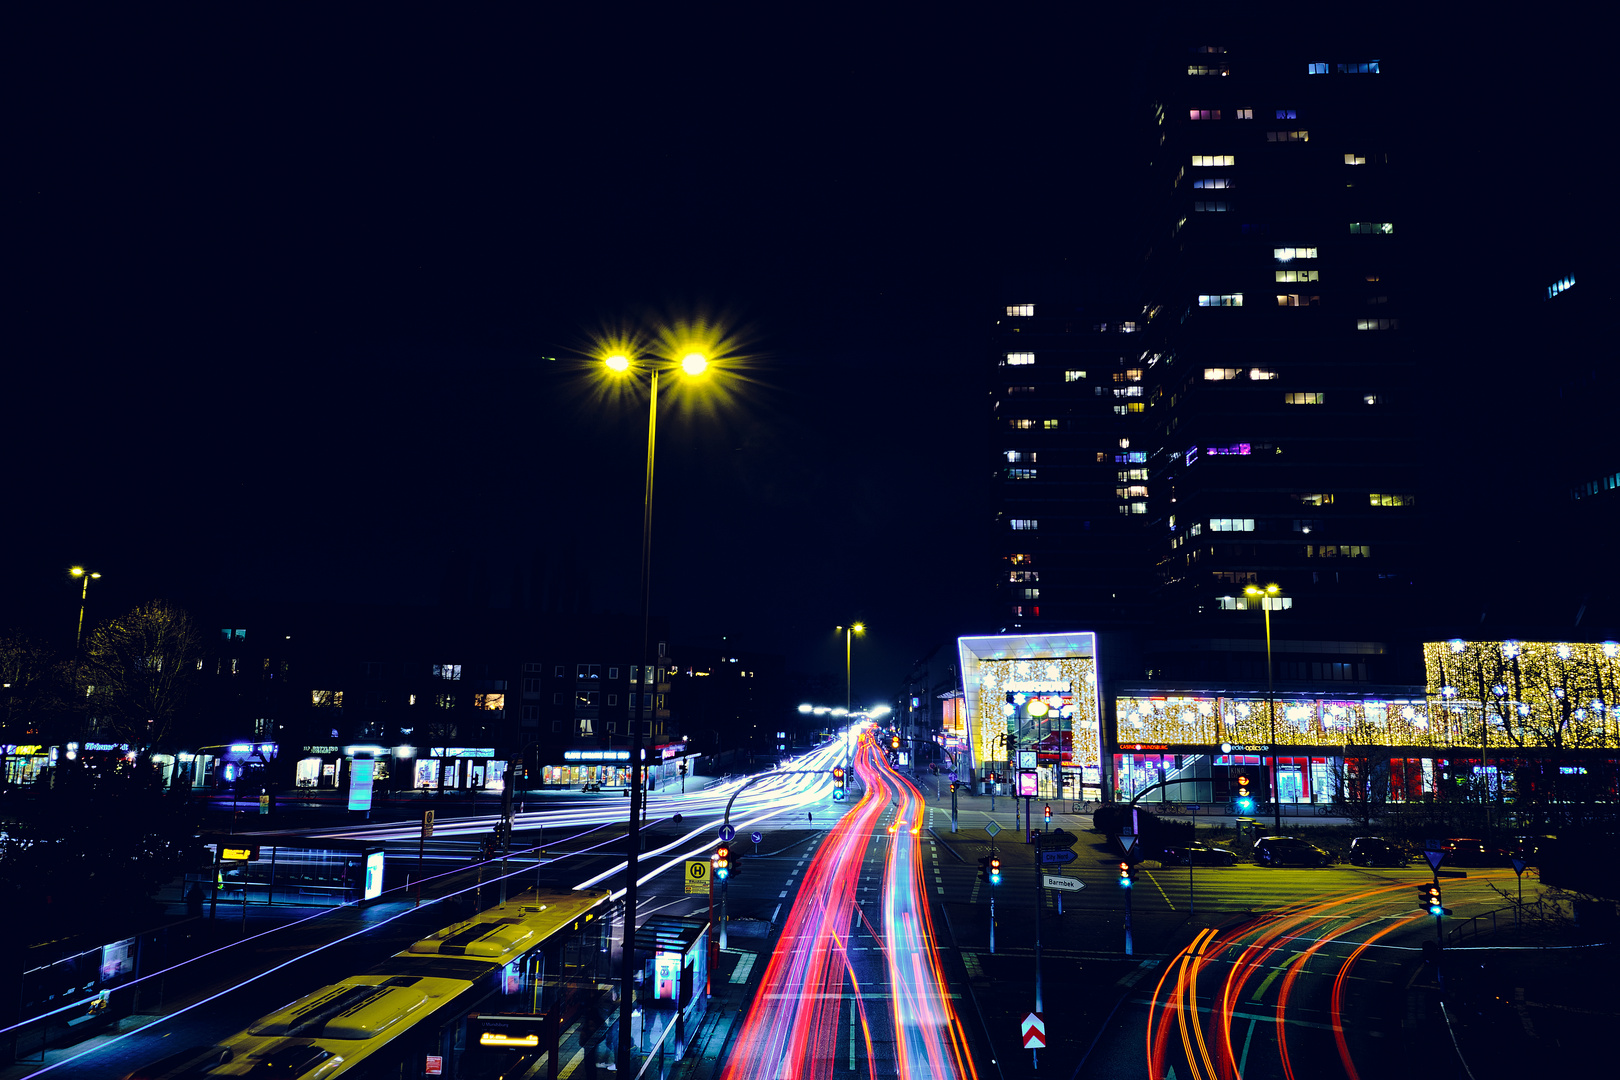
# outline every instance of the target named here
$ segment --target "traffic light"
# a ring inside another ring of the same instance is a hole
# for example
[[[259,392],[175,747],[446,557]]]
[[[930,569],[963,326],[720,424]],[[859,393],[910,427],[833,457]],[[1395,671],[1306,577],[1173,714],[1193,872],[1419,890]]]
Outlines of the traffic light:
[[[1238,812],[1246,815],[1254,810],[1254,800],[1249,786],[1250,778],[1245,774],[1240,773],[1236,779],[1238,787],[1236,803]]]
[[[1046,804],[1044,810],[1045,823],[1049,826],[1051,824],[1052,816],[1052,809],[1050,804]]]
[[[1419,891],[1420,902],[1428,911],[1432,915],[1439,916],[1444,914],[1440,884],[1436,882],[1421,887]]]
[[[898,750],[900,746],[900,739],[897,735],[891,737],[891,749]]]
[[[954,780],[950,784],[950,791],[955,794],[958,790],[959,782]]]
[[[834,784],[833,797],[834,801],[842,801],[845,797],[846,780],[845,769],[842,767],[834,767],[833,772],[833,780]]]
[[[1121,861],[1119,864],[1119,879],[1120,887],[1125,888],[1131,888],[1134,876],[1133,870],[1129,861]]]
[[[999,885],[1001,882],[1001,862],[999,855],[991,854],[989,861],[989,880],[991,885]]]
[[[730,873],[729,860],[729,847],[723,843],[716,850],[713,862],[713,868],[715,877],[721,880],[728,878]]]

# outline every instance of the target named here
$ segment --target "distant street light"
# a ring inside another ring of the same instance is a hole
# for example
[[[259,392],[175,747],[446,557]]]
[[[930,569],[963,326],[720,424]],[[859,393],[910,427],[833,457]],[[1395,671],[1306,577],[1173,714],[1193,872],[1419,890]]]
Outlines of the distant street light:
[[[631,1024],[637,989],[634,968],[638,888],[639,834],[643,803],[642,716],[657,717],[652,705],[648,643],[650,635],[650,589],[656,425],[661,367],[668,366],[655,359],[634,360],[624,352],[614,351],[603,359],[607,369],[619,375],[628,375],[636,366],[644,366],[649,372],[649,398],[640,577],[643,638],[641,643],[637,706],[630,722],[630,798],[623,933],[621,949],[621,1009],[617,1067],[622,1077],[634,1068],[631,1059]],[[705,354],[681,349],[683,356],[677,367],[688,377],[701,377],[710,364]]]
[[[1268,690],[1268,714],[1270,730],[1271,784],[1274,809],[1274,823],[1277,832],[1281,832],[1280,809],[1281,795],[1278,783],[1278,762],[1272,656],[1272,642],[1269,618],[1269,613],[1274,602],[1280,598],[1280,587],[1273,582],[1262,589],[1256,585],[1248,585],[1245,590],[1246,596],[1260,601],[1264,616],[1266,643]]]
[[[86,607],[88,584],[91,579],[98,579],[102,576],[99,572],[87,571],[84,567],[75,566],[70,569],[70,575],[84,579],[81,590],[81,603],[76,634],[75,648],[76,654],[81,647],[82,639],[82,631]]]

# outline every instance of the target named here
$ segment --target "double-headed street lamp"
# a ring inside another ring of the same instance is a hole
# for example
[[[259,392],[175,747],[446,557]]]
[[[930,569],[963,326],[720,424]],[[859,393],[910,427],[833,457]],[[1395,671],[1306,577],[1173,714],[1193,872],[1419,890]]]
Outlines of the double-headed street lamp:
[[[621,996],[619,1043],[617,1050],[617,1066],[622,1077],[633,1068],[631,1056],[631,1023],[636,987],[634,967],[638,890],[639,834],[643,803],[642,734],[642,716],[656,717],[649,686],[648,644],[650,633],[650,585],[656,427],[660,374],[665,368],[683,373],[688,378],[702,377],[710,364],[703,352],[681,349],[679,362],[662,361],[656,358],[637,359],[616,350],[603,359],[608,370],[625,377],[640,366],[650,373],[640,581],[643,638],[641,642],[637,705],[630,722],[630,801],[627,846],[623,936],[621,948]]]
[[[1269,618],[1269,613],[1273,604],[1280,596],[1280,587],[1273,582],[1262,588],[1256,585],[1246,586],[1245,593],[1249,598],[1259,600],[1264,616],[1267,661],[1269,737],[1271,746],[1271,785],[1274,810],[1274,820],[1276,831],[1281,833],[1280,808],[1280,790],[1278,784],[1278,763],[1272,656],[1272,642]]]
[[[86,607],[88,584],[91,579],[98,579],[102,576],[99,572],[89,571],[79,566],[75,566],[70,569],[71,576],[82,578],[81,601],[76,634],[75,648],[76,654],[82,646],[82,631]]]

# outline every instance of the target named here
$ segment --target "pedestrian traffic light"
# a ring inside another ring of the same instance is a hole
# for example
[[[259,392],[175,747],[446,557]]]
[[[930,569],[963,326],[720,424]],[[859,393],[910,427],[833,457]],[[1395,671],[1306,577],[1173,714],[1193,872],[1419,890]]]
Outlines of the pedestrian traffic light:
[[[999,855],[991,854],[989,861],[989,880],[992,885],[999,885],[1001,882],[1001,862]]]
[[[1131,888],[1134,875],[1131,865],[1128,861],[1121,861],[1119,864],[1119,877],[1120,887],[1125,888]]]
[[[1052,818],[1052,809],[1050,804],[1046,804],[1044,810],[1045,824],[1050,825]]]
[[[1437,881],[1420,888],[1420,901],[1432,916],[1440,916],[1445,913],[1442,901],[1441,888]]]
[[[724,880],[729,877],[730,870],[729,863],[729,847],[723,843],[716,850],[713,860],[714,875],[720,880]]]

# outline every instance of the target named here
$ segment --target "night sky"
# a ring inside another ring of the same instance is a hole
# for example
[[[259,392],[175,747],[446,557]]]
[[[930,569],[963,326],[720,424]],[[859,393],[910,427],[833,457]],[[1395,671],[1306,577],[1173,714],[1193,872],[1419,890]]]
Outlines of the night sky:
[[[676,640],[784,652],[794,668],[834,671],[842,662],[832,626],[859,617],[872,628],[857,657],[857,695],[887,696],[913,660],[959,632],[993,629],[978,615],[988,597],[984,372],[989,325],[1009,276],[1067,273],[1114,284],[1128,277],[1139,234],[1130,217],[1140,152],[1134,66],[1150,31],[1132,14],[1052,7],[839,17],[821,9],[712,14],[615,8],[590,19],[502,21],[463,12],[419,18],[196,14],[166,23],[81,20],[20,29],[8,207],[12,277],[3,624],[72,623],[71,563],[102,568],[101,613],[162,594],[201,603],[264,599],[436,603],[446,596],[548,607],[579,602],[601,613],[634,609],[645,410],[603,394],[580,358],[597,327],[717,316],[748,342],[723,409],[670,408],[661,419],[653,607],[674,619]],[[1520,101],[1520,84],[1488,82],[1435,101]],[[1543,55],[1520,78],[1534,80],[1560,67]],[[1501,28],[1467,27],[1468,40],[1484,44]],[[1536,129],[1541,112],[1495,120]]]

